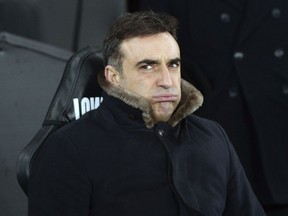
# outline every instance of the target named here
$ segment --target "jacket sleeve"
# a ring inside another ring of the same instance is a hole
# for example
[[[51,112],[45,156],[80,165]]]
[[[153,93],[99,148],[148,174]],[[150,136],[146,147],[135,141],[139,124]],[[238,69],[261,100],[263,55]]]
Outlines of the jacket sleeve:
[[[52,135],[40,150],[33,164],[32,170],[29,182],[28,195],[28,216],[61,216],[65,215],[74,216],[82,216],[89,215],[89,211],[91,188],[91,182],[75,145],[69,139],[59,132]]]
[[[226,140],[227,145],[229,154],[230,161],[229,168],[230,166],[229,175],[229,180],[227,186],[227,191],[226,204],[225,209],[223,215],[226,216],[236,215],[255,216],[262,216],[266,215],[261,205],[255,195],[247,178],[244,170],[236,153],[234,148],[223,129],[221,128],[223,134]]]

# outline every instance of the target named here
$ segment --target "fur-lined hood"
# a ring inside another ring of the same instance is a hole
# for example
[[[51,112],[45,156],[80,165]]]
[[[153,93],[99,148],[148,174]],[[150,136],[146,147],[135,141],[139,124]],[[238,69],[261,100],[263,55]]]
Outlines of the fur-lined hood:
[[[153,113],[152,108],[150,104],[144,97],[140,95],[122,88],[108,81],[105,77],[103,73],[98,73],[98,82],[102,89],[109,95],[119,99],[123,101],[129,105],[142,111],[142,116],[147,128],[152,128],[157,122]],[[176,109],[170,118],[167,123],[173,126],[173,127],[177,125],[181,120],[198,109],[202,105],[203,101],[203,97],[200,91],[199,91],[192,85],[185,80],[181,79],[181,99]]]

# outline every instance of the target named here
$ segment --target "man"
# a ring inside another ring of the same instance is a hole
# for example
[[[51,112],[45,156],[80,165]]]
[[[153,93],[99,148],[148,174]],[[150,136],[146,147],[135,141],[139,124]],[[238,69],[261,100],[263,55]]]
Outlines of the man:
[[[176,39],[177,21],[171,16],[149,12],[139,12],[121,16],[111,28],[105,40],[103,53],[106,66],[104,73],[100,74],[98,82],[105,91],[103,102],[97,110],[89,112],[77,121],[69,124],[53,134],[41,149],[34,164],[29,183],[29,216],[85,215],[156,216],[182,216],[195,215],[204,216],[233,215],[258,216],[265,215],[248,182],[242,167],[229,140],[219,125],[191,114],[202,104],[203,99],[200,92],[181,78],[180,71],[180,51]]]

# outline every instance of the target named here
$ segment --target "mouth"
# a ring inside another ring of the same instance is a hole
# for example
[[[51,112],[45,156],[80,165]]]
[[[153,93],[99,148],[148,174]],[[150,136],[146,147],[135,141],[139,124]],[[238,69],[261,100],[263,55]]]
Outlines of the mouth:
[[[153,99],[152,97],[153,102],[157,103],[158,101],[158,103],[161,102],[173,102],[177,100],[177,95],[167,94],[163,94],[161,95],[153,96]]]

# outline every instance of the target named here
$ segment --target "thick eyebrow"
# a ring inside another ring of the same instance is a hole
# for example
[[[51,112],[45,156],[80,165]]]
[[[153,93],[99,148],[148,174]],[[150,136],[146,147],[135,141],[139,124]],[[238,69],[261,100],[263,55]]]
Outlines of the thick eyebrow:
[[[156,64],[160,64],[160,61],[158,60],[148,59],[144,59],[142,60],[138,62],[137,62],[136,66],[139,66],[143,64],[150,64],[148,65]]]
[[[171,65],[172,64],[177,63],[177,64],[181,62],[181,59],[177,57],[177,58],[172,59],[167,63]]]
[[[143,64],[147,64],[151,65],[156,64],[160,64],[160,60],[148,59],[144,59],[142,60],[138,62],[137,62],[136,66],[139,66]],[[168,64],[178,63],[182,60],[181,59],[177,57],[178,58],[170,59],[168,62]]]

